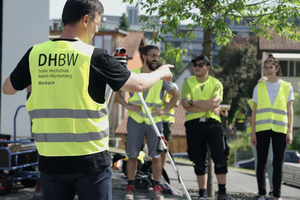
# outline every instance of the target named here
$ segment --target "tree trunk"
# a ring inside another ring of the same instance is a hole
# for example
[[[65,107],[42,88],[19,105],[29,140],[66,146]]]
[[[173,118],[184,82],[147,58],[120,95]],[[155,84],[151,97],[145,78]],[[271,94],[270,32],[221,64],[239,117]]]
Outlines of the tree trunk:
[[[213,56],[212,52],[213,46],[212,38],[214,29],[215,28],[211,27],[204,30],[204,41],[202,45],[203,47],[203,54],[207,56],[210,60],[211,66],[211,70],[212,72],[213,64]],[[211,157],[211,153],[208,146],[207,145],[208,153],[207,157],[208,161],[208,175],[207,188],[208,196],[210,197],[214,197],[215,192],[214,191],[214,164],[212,161]]]

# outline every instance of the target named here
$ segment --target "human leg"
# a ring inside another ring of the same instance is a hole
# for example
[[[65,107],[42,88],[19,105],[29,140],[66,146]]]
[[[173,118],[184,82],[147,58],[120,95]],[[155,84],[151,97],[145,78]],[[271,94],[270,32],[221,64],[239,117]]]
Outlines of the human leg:
[[[79,200],[111,200],[112,198],[112,184],[111,175],[112,175],[110,166],[107,167],[100,171],[97,171],[90,173],[85,174],[87,175],[81,176],[81,173],[78,178],[74,181],[74,185],[76,189],[78,196]]]
[[[200,190],[206,190],[207,186],[207,167],[208,163],[206,159],[207,153],[207,148],[206,139],[204,136],[202,124],[199,123],[198,120],[190,120],[192,121],[187,121],[185,124],[187,138],[188,154],[188,155],[191,161],[195,164],[194,167],[194,171],[196,175],[199,189],[199,194],[201,198]],[[201,130],[201,132],[198,131]]]
[[[224,137],[223,134],[223,130],[221,124],[217,122],[212,122],[214,123],[208,123],[206,128],[210,131],[207,137],[207,143],[209,147],[211,152],[211,156],[215,164],[215,173],[217,178],[218,184],[218,200],[224,200],[228,199],[228,197],[226,191],[226,175],[228,171],[227,164],[226,146],[226,142]]]
[[[165,140],[169,143],[165,144],[168,145],[170,143],[172,136],[172,127],[173,123],[171,123],[163,122],[163,132]],[[167,154],[163,151],[161,154],[161,159],[163,169],[164,168],[167,158]]]
[[[65,179],[63,174],[53,174],[42,172],[40,172],[40,176],[42,181],[43,193],[43,199],[46,200],[73,200],[75,195],[75,189],[70,182]]]
[[[270,141],[270,131],[262,131],[256,133],[257,141],[257,147],[256,145],[257,151],[257,180],[259,192],[259,195],[263,196],[266,195],[266,166],[268,153]]]
[[[267,165],[267,170],[268,178],[270,186],[270,190],[269,195],[272,195],[273,191],[273,156],[272,141],[270,141],[270,144],[268,152]]]
[[[141,149],[143,145],[144,139],[144,123],[138,124],[140,123],[135,122],[130,116],[128,119],[127,126],[127,130],[128,132],[126,142],[126,152],[128,157],[129,157],[127,161],[126,169],[128,184],[125,188],[126,194],[124,199],[127,200],[132,200],[134,199],[133,194],[134,189],[135,189],[134,185],[134,181],[137,170],[137,158]]]
[[[274,154],[273,161],[273,193],[274,199],[276,198],[280,198],[281,194],[281,193],[282,171],[285,153],[286,145],[286,134],[273,132],[272,134],[272,138],[273,154]]]

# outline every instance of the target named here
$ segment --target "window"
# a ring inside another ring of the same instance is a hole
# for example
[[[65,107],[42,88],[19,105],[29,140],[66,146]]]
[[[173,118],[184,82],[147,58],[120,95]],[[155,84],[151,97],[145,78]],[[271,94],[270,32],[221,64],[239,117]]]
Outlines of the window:
[[[300,77],[300,61],[298,60],[287,60],[289,61],[280,60],[280,65],[282,73],[282,76],[293,77]]]
[[[288,74],[288,61],[280,61],[280,65],[282,73],[282,76],[287,76]]]
[[[112,38],[112,36],[110,35],[104,35],[104,47],[103,48],[107,50],[109,54],[113,53],[112,50],[111,44]]]
[[[94,46],[95,46],[99,48],[103,48],[102,41],[102,36],[94,36]]]

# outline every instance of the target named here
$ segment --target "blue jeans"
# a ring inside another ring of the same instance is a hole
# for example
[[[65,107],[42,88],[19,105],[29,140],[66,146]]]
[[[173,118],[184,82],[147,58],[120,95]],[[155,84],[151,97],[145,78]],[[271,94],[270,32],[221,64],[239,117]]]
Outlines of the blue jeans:
[[[86,173],[72,174],[52,174],[41,172],[40,176],[42,181],[43,191],[43,200],[73,200],[77,193],[79,200],[111,200],[112,198],[111,165],[98,171]]]

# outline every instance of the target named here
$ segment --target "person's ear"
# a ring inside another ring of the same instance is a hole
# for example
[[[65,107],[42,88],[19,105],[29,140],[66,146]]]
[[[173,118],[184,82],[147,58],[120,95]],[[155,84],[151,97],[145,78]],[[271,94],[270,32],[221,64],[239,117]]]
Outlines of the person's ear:
[[[145,63],[147,56],[148,55],[142,54],[142,55],[143,60]]]
[[[82,20],[81,20],[85,27],[86,26],[87,26],[89,20],[89,16],[87,15],[86,15],[82,17]]]

